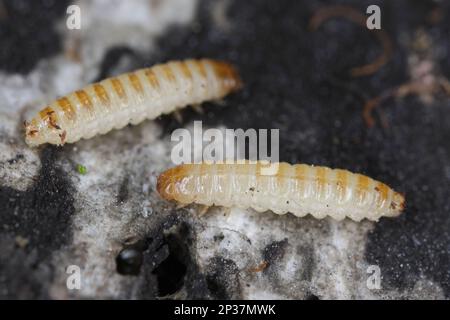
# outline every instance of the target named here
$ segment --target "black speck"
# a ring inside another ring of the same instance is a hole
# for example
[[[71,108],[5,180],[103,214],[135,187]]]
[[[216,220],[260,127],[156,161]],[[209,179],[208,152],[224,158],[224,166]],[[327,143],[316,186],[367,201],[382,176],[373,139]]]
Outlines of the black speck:
[[[116,258],[117,273],[124,275],[138,275],[142,264],[143,258],[142,252],[135,248],[131,247],[130,248],[126,248],[122,250]]]
[[[14,158],[7,160],[8,164],[12,165],[13,164],[14,164],[23,159],[24,159],[24,155],[19,153],[20,154],[17,154]]]
[[[138,275],[140,272],[141,266],[143,262],[143,253],[148,247],[147,241],[139,241],[135,243],[130,245],[128,245],[122,249],[116,258],[116,268],[118,273],[124,275]]]
[[[215,242],[220,242],[224,239],[224,235],[225,234],[221,233],[217,235],[213,235],[215,236],[213,238]]]
[[[286,238],[280,241],[275,241],[267,245],[263,250],[263,259],[270,265],[283,257],[286,247],[288,243],[288,239]]]

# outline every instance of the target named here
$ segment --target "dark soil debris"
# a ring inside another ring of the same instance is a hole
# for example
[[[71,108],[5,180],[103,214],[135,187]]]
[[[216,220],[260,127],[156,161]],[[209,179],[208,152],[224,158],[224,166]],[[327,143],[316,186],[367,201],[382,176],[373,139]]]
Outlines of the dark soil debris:
[[[14,238],[18,236],[26,240],[26,246],[14,250],[8,258],[0,259],[4,262],[0,264],[0,274],[4,274],[8,278],[3,285],[10,294],[20,293],[18,282],[14,280],[17,276],[11,276],[11,272],[23,274],[28,273],[26,279],[37,277],[29,283],[41,283],[41,286],[37,285],[38,290],[33,292],[37,295],[29,297],[45,297],[45,286],[50,284],[51,270],[48,265],[52,252],[60,248],[71,240],[71,218],[74,212],[73,188],[65,173],[55,163],[59,153],[55,147],[45,147],[41,153],[41,160],[42,166],[34,183],[30,188],[22,192],[8,187],[0,187],[0,232],[8,235],[7,239],[14,244]],[[34,272],[39,272],[41,266],[48,272],[46,278],[39,276]],[[0,247],[5,247],[12,250],[7,243],[2,243]],[[16,264],[17,268],[9,269]],[[0,252],[5,252],[0,248]]]

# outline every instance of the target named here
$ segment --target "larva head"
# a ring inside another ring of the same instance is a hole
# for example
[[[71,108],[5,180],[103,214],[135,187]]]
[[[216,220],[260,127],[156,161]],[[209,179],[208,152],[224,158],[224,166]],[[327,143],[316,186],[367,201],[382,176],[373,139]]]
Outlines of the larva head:
[[[166,200],[173,200],[174,186],[174,185],[171,181],[171,173],[169,172],[173,169],[170,169],[160,174],[157,180],[157,184],[156,188],[159,195]]]
[[[25,140],[27,144],[31,147],[34,147],[39,145],[45,142],[44,139],[42,132],[42,124],[38,122],[35,118],[30,122],[24,122],[25,132]]]
[[[164,172],[158,177],[157,184],[157,191],[163,199],[170,201],[173,200],[182,203],[191,203],[192,201],[191,197],[193,196],[192,189],[192,181],[193,183],[192,175],[189,169],[191,167],[188,165],[181,165],[170,169]]]
[[[60,145],[64,144],[66,137],[65,131],[58,127],[53,127],[49,128],[48,121],[45,119],[39,118],[35,118],[28,123],[26,122],[24,123],[25,129],[25,140],[27,144],[31,147],[35,147],[42,144],[47,143],[53,144]]]
[[[224,88],[227,92],[231,92],[236,91],[242,88],[243,83],[239,74],[234,66],[225,62],[220,61],[212,61],[214,71],[217,76],[221,81]]]
[[[393,198],[391,204],[390,203],[390,208],[392,212],[392,216],[396,216],[400,214],[405,208],[405,197],[401,193],[395,192],[394,193]]]

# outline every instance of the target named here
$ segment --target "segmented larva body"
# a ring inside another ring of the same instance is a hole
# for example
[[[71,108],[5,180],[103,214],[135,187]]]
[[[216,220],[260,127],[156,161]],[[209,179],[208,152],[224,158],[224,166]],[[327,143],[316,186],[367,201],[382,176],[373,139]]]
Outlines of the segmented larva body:
[[[196,203],[208,206],[216,205],[228,207],[252,208],[260,212],[270,210],[278,214],[284,214],[290,212],[299,217],[309,214],[319,219],[329,216],[337,220],[343,220],[346,216],[358,222],[365,218],[376,221],[382,216],[391,217],[399,215],[404,208],[405,201],[403,196],[382,183],[363,175],[343,170],[317,166],[311,166],[302,164],[292,165],[285,163],[279,163],[277,172],[268,174],[263,168],[267,168],[267,164],[259,162],[247,162],[243,164],[188,164],[175,167],[166,171],[158,177],[157,190],[162,197],[167,200],[173,200],[182,204]]]
[[[220,99],[229,93],[240,88],[241,82],[237,73],[232,66],[224,62],[206,59],[196,60],[174,61],[114,77],[106,79],[98,83],[93,84],[58,99],[40,111],[36,117],[26,124],[26,143],[31,146],[47,143],[60,145],[75,142],[82,138],[88,139],[98,134],[104,134],[113,129],[119,129],[130,123],[137,124],[146,119],[154,119],[162,114],[166,114],[184,106],[198,104],[208,100]]]

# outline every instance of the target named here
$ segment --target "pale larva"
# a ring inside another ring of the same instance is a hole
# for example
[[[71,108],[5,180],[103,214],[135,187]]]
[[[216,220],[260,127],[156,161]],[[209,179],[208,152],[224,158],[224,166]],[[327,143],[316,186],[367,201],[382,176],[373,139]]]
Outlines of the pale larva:
[[[38,115],[25,125],[26,129],[26,141],[28,145],[35,146],[45,143],[61,145],[65,143],[73,143],[82,138],[88,139],[98,134],[104,134],[113,129],[119,129],[130,123],[137,124],[146,119],[154,119],[162,114],[166,114],[184,106],[198,104],[208,100],[219,99],[231,92],[240,88],[241,82],[237,73],[232,66],[224,62],[207,59],[196,60],[174,61],[114,77],[106,79],[98,83],[92,84],[55,101],[40,111]]]
[[[341,220],[348,217],[358,222],[365,218],[376,221],[382,216],[393,217],[399,215],[404,208],[405,202],[403,195],[396,192],[383,183],[374,180],[366,176],[343,170],[317,166],[310,166],[302,164],[292,165],[285,163],[279,163],[277,172],[268,174],[263,168],[267,168],[267,164],[259,162],[247,162],[243,164],[236,163],[228,164],[188,164],[175,167],[166,171],[159,176],[157,184],[157,191],[165,200],[173,200],[182,204],[196,203],[208,206],[216,205],[228,207],[252,208],[260,212],[270,210],[278,214],[283,214],[290,212],[299,217],[309,214],[319,219],[329,216],[337,220]]]

